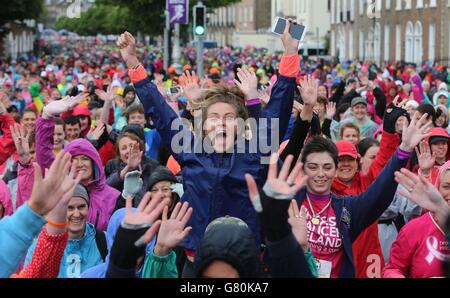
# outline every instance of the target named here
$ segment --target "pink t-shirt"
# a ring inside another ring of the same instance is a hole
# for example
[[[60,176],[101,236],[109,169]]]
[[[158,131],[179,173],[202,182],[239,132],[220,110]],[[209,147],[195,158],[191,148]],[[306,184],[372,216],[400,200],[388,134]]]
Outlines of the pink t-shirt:
[[[399,278],[403,277],[412,278],[422,278],[445,277],[445,273],[443,265],[444,260],[450,261],[450,250],[443,232],[439,228],[429,212],[413,220],[403,227],[391,248],[389,263],[386,265],[383,278]]]
[[[331,205],[321,214],[319,224],[314,225],[312,221],[313,217],[310,206],[306,197],[302,204],[307,210],[307,218],[308,244],[315,259],[318,266],[319,277],[325,277],[338,278],[339,276],[341,263],[343,255],[343,250],[342,241],[338,227],[335,213]],[[329,203],[331,199],[329,195],[323,196],[319,196],[309,193],[308,194],[311,200],[311,204],[314,209],[315,214],[317,214]]]

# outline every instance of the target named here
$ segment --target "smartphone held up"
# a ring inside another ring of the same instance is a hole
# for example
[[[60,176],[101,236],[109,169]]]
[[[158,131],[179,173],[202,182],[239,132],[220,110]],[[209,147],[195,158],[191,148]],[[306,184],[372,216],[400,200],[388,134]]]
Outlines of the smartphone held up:
[[[296,23],[291,23],[289,32],[294,39],[301,41],[303,40],[306,32],[307,27],[304,25]],[[274,22],[272,28],[272,33],[279,35],[283,35],[286,25],[287,19],[279,17],[277,17]]]

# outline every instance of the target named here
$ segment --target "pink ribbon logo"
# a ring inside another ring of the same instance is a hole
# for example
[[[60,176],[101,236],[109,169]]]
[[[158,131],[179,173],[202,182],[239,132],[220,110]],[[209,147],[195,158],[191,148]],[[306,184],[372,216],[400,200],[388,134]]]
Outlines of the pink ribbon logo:
[[[438,250],[438,240],[435,236],[431,236],[427,238],[426,245],[429,252],[429,253],[426,258],[426,260],[430,265],[435,258],[441,261],[443,261],[450,260],[450,256],[442,253]]]

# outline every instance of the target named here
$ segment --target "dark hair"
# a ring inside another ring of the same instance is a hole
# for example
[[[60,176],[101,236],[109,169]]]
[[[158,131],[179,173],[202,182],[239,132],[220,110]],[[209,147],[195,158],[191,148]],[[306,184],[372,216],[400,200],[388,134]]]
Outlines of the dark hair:
[[[379,141],[377,139],[373,138],[366,138],[362,140],[356,145],[357,150],[362,158],[371,147],[375,146],[379,147],[380,145]]]
[[[80,129],[81,127],[80,119],[78,117],[74,116],[70,116],[64,119],[64,130],[67,124],[68,125],[76,125],[76,124],[80,125]]]
[[[322,137],[316,136],[312,138],[310,142],[306,143],[302,151],[301,157],[301,161],[305,166],[306,162],[307,156],[314,153],[320,153],[325,152],[329,154],[333,160],[335,164],[336,168],[338,164],[338,149],[336,145],[330,140],[324,138]]]
[[[60,118],[54,118],[53,121],[55,125],[63,125],[64,127],[65,122]]]
[[[341,121],[340,116],[340,114],[344,113],[351,107],[350,103],[345,103],[343,104],[342,104],[338,106],[336,111],[336,115],[335,117],[337,122]]]
[[[428,116],[432,118],[433,125],[436,126],[436,119],[437,119],[436,115],[436,111],[435,111],[433,106],[428,104],[421,104],[417,109],[417,111],[421,113],[422,115],[426,113]]]
[[[36,118],[37,116],[35,110],[31,109],[33,108],[28,107],[24,109],[22,115],[22,116],[26,113],[31,113],[35,114]]]

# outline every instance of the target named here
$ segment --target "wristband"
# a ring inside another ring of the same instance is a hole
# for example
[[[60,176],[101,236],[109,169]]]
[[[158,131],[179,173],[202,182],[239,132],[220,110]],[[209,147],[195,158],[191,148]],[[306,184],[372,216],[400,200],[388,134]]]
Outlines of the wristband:
[[[55,228],[63,228],[67,227],[68,223],[68,221],[67,221],[63,223],[56,223],[52,221],[47,217],[46,220],[49,225]]]

